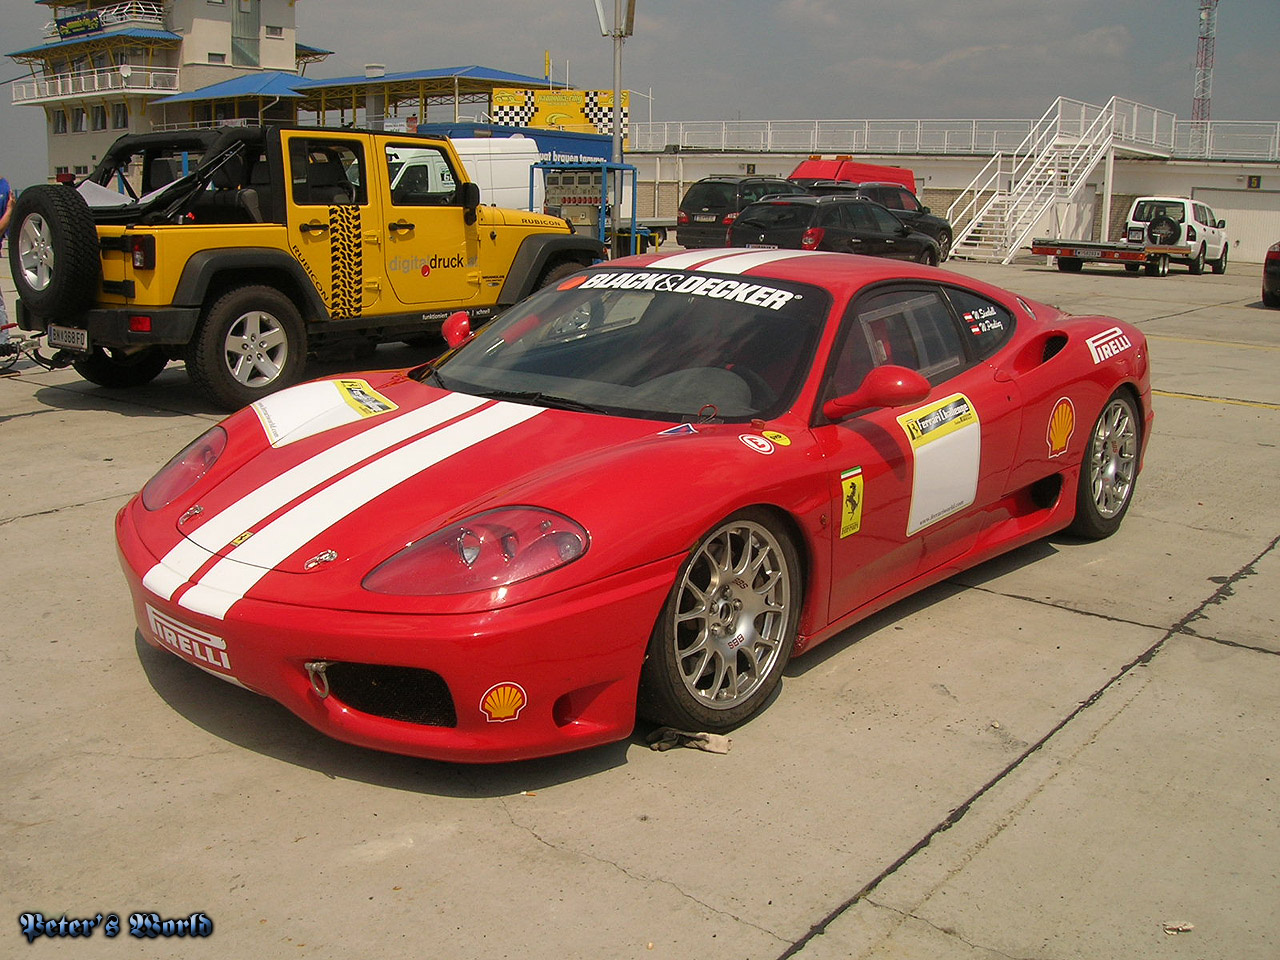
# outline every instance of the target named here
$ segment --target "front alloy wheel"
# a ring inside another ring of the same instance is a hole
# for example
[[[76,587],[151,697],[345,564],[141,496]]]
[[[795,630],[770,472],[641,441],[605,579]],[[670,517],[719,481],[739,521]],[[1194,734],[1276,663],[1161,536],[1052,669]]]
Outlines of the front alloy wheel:
[[[683,566],[654,631],[641,680],[641,709],[645,716],[662,724],[697,731],[724,732],[759,711],[777,686],[794,644],[801,600],[801,577],[798,556],[788,537],[778,532],[776,522],[764,511],[748,510],[728,518],[701,539]]]
[[[1118,391],[1107,402],[1094,425],[1082,460],[1076,515],[1071,531],[1091,539],[1100,539],[1111,535],[1119,526],[1131,502],[1137,477],[1140,445],[1140,424],[1136,407],[1128,392]]]

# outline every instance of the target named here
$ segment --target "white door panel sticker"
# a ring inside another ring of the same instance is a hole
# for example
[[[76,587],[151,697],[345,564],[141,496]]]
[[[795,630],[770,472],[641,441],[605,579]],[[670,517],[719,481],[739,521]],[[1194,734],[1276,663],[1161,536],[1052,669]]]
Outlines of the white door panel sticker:
[[[910,536],[972,504],[976,497],[981,451],[981,427],[977,413],[969,399],[962,394],[955,394],[897,417],[913,450],[914,461],[911,503],[906,532]]]

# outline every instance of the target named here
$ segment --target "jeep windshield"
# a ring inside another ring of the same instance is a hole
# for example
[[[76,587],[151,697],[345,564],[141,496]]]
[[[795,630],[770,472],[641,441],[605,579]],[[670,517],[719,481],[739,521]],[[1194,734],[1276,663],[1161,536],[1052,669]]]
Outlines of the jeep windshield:
[[[512,308],[435,366],[418,367],[413,376],[459,392],[543,405],[678,422],[692,420],[744,421],[775,417],[791,405],[809,369],[831,298],[824,290],[785,281],[639,269],[599,271],[571,277]]]

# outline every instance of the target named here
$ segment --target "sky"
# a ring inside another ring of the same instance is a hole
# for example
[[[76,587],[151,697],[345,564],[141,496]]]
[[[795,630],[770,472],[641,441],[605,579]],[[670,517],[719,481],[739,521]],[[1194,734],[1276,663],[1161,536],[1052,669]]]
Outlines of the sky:
[[[1191,118],[1195,86],[1199,0],[896,0],[892,3],[843,0],[637,0],[635,31],[623,47],[623,85],[633,91],[631,118],[661,120],[952,119],[1039,118],[1059,95],[1101,105],[1116,95]],[[549,50],[555,81],[581,88],[613,88],[613,43],[601,35],[593,0],[364,0],[359,4],[296,0],[298,41],[334,51],[333,57],[307,68],[308,78],[362,74],[366,63],[383,63],[389,72],[473,65],[541,77]],[[1211,119],[1280,121],[1280,72],[1274,54],[1280,46],[1279,0],[1221,0],[1218,10]],[[13,107],[8,90],[0,93],[0,171],[18,186],[44,178],[45,166],[44,114],[36,107]],[[52,11],[29,0],[5,0],[5,52],[37,44]],[[21,79],[26,68],[7,59],[0,80]],[[611,26],[614,0],[603,0]]]

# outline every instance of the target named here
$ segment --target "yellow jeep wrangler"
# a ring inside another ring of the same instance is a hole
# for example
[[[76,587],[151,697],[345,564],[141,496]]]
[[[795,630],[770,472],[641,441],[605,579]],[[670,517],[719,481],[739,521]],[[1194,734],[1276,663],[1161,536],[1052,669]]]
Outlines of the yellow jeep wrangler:
[[[434,342],[444,318],[459,309],[483,320],[544,285],[605,257],[602,244],[557,217],[485,206],[448,139],[393,132],[293,127],[229,127],[122,136],[79,187],[48,183],[21,192],[10,225],[10,264],[19,296],[18,323],[25,331],[46,331],[48,343],[88,381],[116,389],[148,383],[173,359],[183,359],[193,381],[219,406],[233,409],[301,379],[307,354],[391,341]]]

